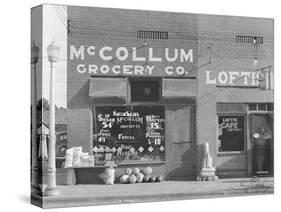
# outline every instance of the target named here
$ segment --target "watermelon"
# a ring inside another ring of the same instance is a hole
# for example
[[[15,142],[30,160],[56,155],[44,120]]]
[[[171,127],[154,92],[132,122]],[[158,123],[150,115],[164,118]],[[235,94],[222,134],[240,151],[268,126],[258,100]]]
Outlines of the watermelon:
[[[152,168],[151,167],[147,167],[143,169],[143,174],[146,175],[151,175],[152,173]]]
[[[120,183],[124,184],[129,182],[129,175],[124,175],[120,177]]]
[[[133,184],[136,183],[137,179],[137,177],[133,174],[129,176],[129,183]]]
[[[156,181],[156,177],[153,177],[153,176],[149,178],[149,182],[155,182]]]
[[[140,173],[140,169],[139,168],[135,168],[132,170],[134,175],[138,175]]]
[[[132,173],[132,169],[131,168],[127,168],[126,170],[126,174],[129,175],[133,174]]]
[[[149,182],[150,177],[146,175],[143,177],[143,182]]]
[[[156,182],[162,182],[163,181],[163,177],[161,176],[157,176],[156,178]]]
[[[136,182],[139,183],[143,182],[144,175],[141,173],[140,173],[136,175],[137,179]]]

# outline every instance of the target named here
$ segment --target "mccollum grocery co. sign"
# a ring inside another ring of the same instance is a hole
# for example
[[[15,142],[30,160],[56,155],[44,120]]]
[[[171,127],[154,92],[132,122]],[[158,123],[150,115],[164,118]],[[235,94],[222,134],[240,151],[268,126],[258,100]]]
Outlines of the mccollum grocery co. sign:
[[[101,76],[101,75],[116,76],[179,76],[188,77],[192,69],[194,60],[193,49],[191,48],[164,48],[146,46],[140,47],[126,47],[122,46],[114,47],[107,45],[98,47],[93,45],[69,45],[69,58],[75,72],[82,74],[87,74]]]

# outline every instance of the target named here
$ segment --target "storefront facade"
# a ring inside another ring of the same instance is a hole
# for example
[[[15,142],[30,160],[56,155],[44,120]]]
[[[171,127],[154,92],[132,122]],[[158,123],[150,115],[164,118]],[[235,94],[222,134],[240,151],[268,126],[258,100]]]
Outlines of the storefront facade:
[[[256,169],[256,149],[255,145],[256,141],[252,135],[262,126],[266,127],[266,131],[273,135],[273,63],[273,20],[267,19],[263,19],[232,17],[198,16],[198,31],[214,32],[208,35],[202,36],[198,39],[199,46],[205,51],[205,56],[200,57],[197,63],[201,64],[205,61],[212,60],[211,64],[202,68],[198,73],[197,118],[197,143],[205,142],[209,142],[218,173],[219,177],[248,176],[256,175],[260,173],[273,174],[273,136],[267,140],[266,161],[260,171]],[[269,83],[272,87],[268,89],[262,88],[264,71],[270,70]],[[267,162],[271,168],[265,168]],[[260,118],[253,118],[259,113]]]
[[[67,57],[67,147],[82,146],[83,151],[95,155],[96,166],[104,166],[106,161],[114,161],[118,164],[116,176],[122,175],[127,167],[152,167],[155,175],[160,175],[167,179],[194,179],[201,167],[203,145],[208,141],[214,165],[220,177],[243,176],[252,175],[255,169],[252,135],[265,124],[270,134],[273,135],[273,90],[261,90],[257,82],[258,74],[257,67],[253,67],[253,57],[258,58],[258,67],[270,66],[273,71],[273,20],[263,19],[202,15],[161,12],[76,7],[68,6],[67,11],[68,16]],[[273,173],[272,165],[273,139],[271,135],[267,159],[260,171],[268,171],[268,175]],[[239,42],[239,36],[262,37],[264,41],[257,46],[250,42]]]

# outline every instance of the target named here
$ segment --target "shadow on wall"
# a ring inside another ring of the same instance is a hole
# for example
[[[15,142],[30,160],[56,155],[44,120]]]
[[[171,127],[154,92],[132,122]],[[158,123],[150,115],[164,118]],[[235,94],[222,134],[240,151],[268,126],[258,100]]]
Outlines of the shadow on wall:
[[[220,178],[231,178],[240,177],[263,176],[271,176],[273,173],[272,158],[273,158],[271,153],[272,151],[271,146],[269,141],[264,150],[263,158],[262,161],[257,157],[256,151],[254,147],[250,150],[246,152],[239,154],[223,154],[219,156],[218,157],[218,161],[221,160],[223,161],[219,163],[217,167],[217,173]],[[247,159],[251,157],[252,155],[252,161],[250,161],[252,168],[252,172],[248,174],[248,163],[249,161]],[[260,165],[257,164],[259,163]],[[257,168],[260,167],[262,168]]]
[[[166,178],[170,180],[194,180],[196,177],[196,160],[197,151],[195,142],[196,138],[195,117],[196,117],[194,105],[183,105],[181,106],[176,106],[169,108],[170,112],[166,114],[168,126],[166,130],[168,134],[167,137],[169,145],[169,148],[166,149],[168,158],[167,159],[167,166],[168,172]],[[186,130],[186,125],[189,126],[189,131]]]
[[[168,165],[170,170],[167,174],[166,180],[195,180],[196,174],[196,168],[193,157],[193,149],[191,148],[181,153],[183,154],[171,154],[172,160],[173,161],[166,165]],[[183,150],[185,148],[181,147],[185,144],[183,143],[178,143],[176,148]]]
[[[91,107],[91,99],[89,97],[89,81],[90,83],[89,79],[79,90],[73,97],[72,99],[68,99],[67,102],[67,108],[70,109],[85,109],[89,108],[90,105]]]
[[[226,178],[245,177],[249,176],[248,173],[247,166],[248,161],[247,158],[253,155],[252,160],[252,173],[250,173],[250,176],[256,175],[258,168],[258,162],[255,148],[254,147],[247,152],[239,154],[236,153],[232,154],[228,153],[219,155],[217,159],[218,166],[217,167],[217,175],[221,178]],[[201,167],[202,162],[202,158],[198,160],[198,170],[196,168],[194,160],[190,164],[190,158],[188,162],[186,161],[192,153],[192,149],[188,149],[190,150],[185,151],[178,161],[178,167],[176,163],[171,171],[167,175],[167,180],[195,180],[197,172]],[[273,158],[271,152],[273,152],[271,143],[269,143],[273,141],[269,139],[264,151],[264,158],[261,163],[262,171],[268,171],[268,175],[273,175],[273,162],[272,164]],[[202,144],[197,146],[197,154],[204,155],[204,145]]]

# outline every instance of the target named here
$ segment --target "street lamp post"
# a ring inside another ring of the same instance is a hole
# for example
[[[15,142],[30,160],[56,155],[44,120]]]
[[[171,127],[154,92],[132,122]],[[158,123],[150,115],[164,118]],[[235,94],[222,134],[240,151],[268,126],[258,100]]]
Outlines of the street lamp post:
[[[32,115],[31,113],[32,119],[32,125],[31,148],[32,150],[31,155],[32,153],[31,165],[32,169],[31,170],[31,179],[32,191],[34,192],[38,190],[38,177],[39,179],[38,172],[38,163],[37,152],[38,148],[37,139],[37,84],[36,69],[36,65],[38,61],[39,55],[39,47],[36,46],[35,41],[33,41],[31,49],[31,79],[32,77],[31,84],[31,95],[32,101],[31,99],[32,109]]]
[[[50,134],[49,137],[49,151],[47,178],[47,188],[45,192],[46,197],[47,196],[52,196],[57,195],[59,194],[59,190],[57,189],[56,182],[56,145],[55,124],[55,103],[54,99],[55,89],[55,74],[56,62],[57,62],[59,58],[59,54],[60,50],[58,46],[56,46],[54,40],[52,42],[47,48],[48,59],[50,63],[50,94],[49,123]]]

